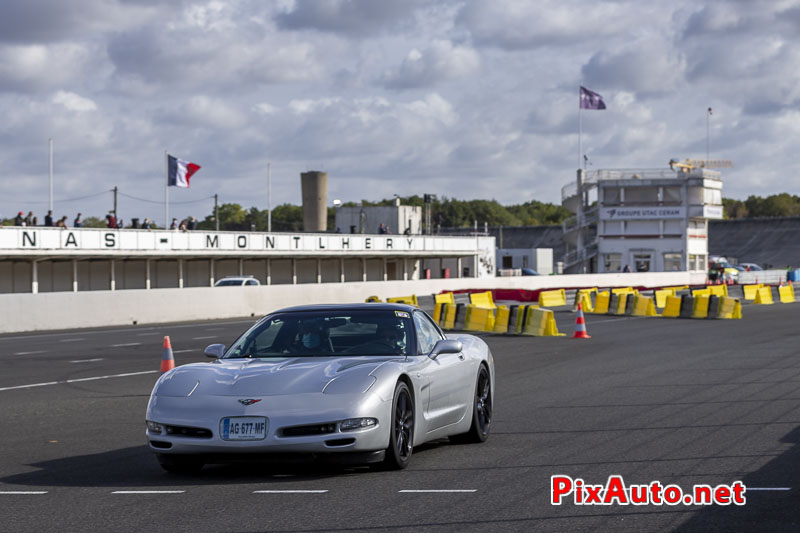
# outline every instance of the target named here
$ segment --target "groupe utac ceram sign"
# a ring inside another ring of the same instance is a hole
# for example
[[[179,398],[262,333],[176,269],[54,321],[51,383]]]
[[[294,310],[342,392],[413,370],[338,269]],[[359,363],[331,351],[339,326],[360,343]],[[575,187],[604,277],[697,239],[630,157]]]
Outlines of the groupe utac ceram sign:
[[[600,213],[600,218],[604,220],[635,220],[664,219],[680,219],[685,218],[686,214],[685,207],[654,206],[656,207],[625,207],[601,208]]]
[[[396,235],[388,236],[348,234],[280,234],[257,233],[153,231],[141,230],[65,229],[30,227],[0,227],[0,255],[50,251],[59,254],[79,254],[103,252],[130,252],[143,255],[169,251],[203,255],[229,252],[273,255],[323,255],[327,253],[368,255],[373,253],[383,255],[395,253],[401,255],[412,253],[445,255],[474,254],[485,248],[486,244],[473,237],[433,237]]]

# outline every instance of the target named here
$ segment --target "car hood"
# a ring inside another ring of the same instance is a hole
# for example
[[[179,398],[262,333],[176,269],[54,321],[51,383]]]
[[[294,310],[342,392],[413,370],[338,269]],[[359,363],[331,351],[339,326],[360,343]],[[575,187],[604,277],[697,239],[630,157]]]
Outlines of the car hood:
[[[391,357],[296,357],[286,358],[220,360],[213,363],[197,363],[178,367],[161,377],[154,389],[153,394],[163,396],[192,396],[203,395],[226,396],[268,396],[328,392],[342,393],[347,392],[365,392],[376,380],[370,375],[379,367],[389,361],[401,361],[405,358]]]

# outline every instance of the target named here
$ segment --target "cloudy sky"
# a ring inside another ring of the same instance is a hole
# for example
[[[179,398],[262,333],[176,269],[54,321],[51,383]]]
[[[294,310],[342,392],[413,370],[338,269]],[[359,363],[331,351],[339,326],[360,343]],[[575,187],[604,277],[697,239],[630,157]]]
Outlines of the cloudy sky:
[[[602,94],[608,110],[583,112],[583,147],[593,169],[665,167],[669,158],[705,158],[707,107],[713,108],[710,124],[711,159],[733,159],[736,168],[724,172],[724,196],[738,198],[786,191],[797,193],[800,86],[800,46],[800,0],[683,1],[513,0],[279,0],[3,0],[0,19],[0,216],[11,216],[21,209],[43,215],[48,202],[48,138],[55,139],[55,215],[104,215],[111,207],[111,187],[120,187],[120,216],[164,219],[164,150],[202,166],[189,189],[170,189],[170,216],[206,216],[214,205],[207,198],[218,192],[220,201],[267,208],[267,162],[272,164],[272,203],[300,203],[299,172],[312,169],[329,172],[329,202],[431,193],[464,199],[492,198],[506,204],[533,200],[560,202],[560,187],[573,179],[578,163],[578,88],[582,84]]]

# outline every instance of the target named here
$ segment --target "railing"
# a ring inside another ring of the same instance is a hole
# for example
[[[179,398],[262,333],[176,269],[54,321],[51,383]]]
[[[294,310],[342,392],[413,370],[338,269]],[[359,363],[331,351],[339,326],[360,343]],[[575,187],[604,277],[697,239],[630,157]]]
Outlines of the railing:
[[[594,242],[580,250],[571,251],[564,255],[564,264],[566,268],[579,262],[584,261],[593,257],[598,253],[596,242]]]
[[[698,177],[721,180],[721,173],[717,171],[701,168],[697,168],[688,173],[680,173],[667,169],[626,169],[598,170],[584,173],[584,186],[591,187],[595,187],[598,181],[611,180],[642,179],[671,179],[691,177]],[[569,198],[577,195],[577,183],[573,181],[562,187],[562,203]]]

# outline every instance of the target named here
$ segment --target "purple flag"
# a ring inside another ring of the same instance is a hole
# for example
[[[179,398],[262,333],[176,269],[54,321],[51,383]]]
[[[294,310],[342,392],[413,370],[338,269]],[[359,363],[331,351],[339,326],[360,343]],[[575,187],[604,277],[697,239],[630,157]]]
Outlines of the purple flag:
[[[607,108],[601,96],[597,93],[585,88],[586,87],[580,86],[580,98],[579,107],[583,109],[602,110]]]

